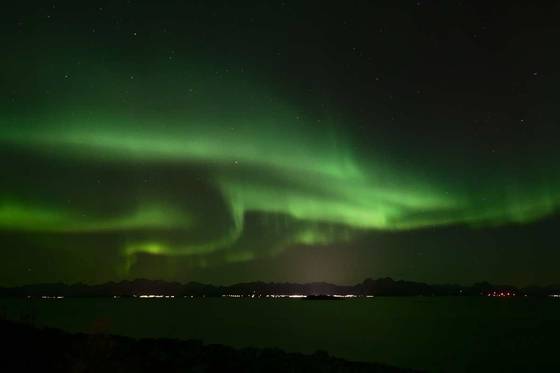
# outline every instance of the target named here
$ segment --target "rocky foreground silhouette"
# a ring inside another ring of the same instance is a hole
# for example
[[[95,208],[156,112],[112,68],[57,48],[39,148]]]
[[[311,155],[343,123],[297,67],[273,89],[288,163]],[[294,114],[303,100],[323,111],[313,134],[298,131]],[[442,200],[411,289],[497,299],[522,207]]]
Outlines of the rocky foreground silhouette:
[[[370,363],[352,362],[332,357],[328,353],[319,351],[310,355],[295,353],[288,353],[278,349],[263,349],[251,348],[237,349],[221,345],[206,345],[196,340],[140,339],[100,334],[72,334],[50,328],[40,328],[21,323],[4,320],[0,320],[0,329],[5,345],[1,351],[3,368],[14,367],[19,371],[56,372],[250,372],[359,372],[397,373],[413,371]]]

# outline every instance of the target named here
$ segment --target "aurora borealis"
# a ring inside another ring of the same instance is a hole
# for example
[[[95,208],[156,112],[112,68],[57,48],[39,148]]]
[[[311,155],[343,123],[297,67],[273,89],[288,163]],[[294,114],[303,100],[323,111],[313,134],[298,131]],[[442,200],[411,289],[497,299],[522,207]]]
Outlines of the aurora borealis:
[[[380,4],[375,8],[362,1],[343,9],[309,3],[271,2],[239,6],[201,2],[173,3],[153,9],[144,2],[113,2],[80,8],[69,1],[19,9],[2,26],[2,100],[0,104],[0,149],[3,173],[0,191],[1,282],[10,284],[37,281],[101,281],[140,277],[221,282],[252,280],[299,280],[348,282],[379,274],[422,280],[455,281],[497,280],[516,283],[554,281],[557,253],[557,213],[560,206],[559,121],[556,104],[559,56],[547,43],[560,33],[557,27],[531,21],[554,11],[508,7],[506,20],[484,7],[414,2],[398,8]]]

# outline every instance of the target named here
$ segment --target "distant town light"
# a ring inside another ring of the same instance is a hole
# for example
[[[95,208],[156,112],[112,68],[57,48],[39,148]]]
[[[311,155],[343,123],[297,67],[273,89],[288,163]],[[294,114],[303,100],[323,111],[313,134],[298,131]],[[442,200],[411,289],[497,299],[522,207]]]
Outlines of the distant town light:
[[[174,298],[174,296],[172,295],[165,295],[147,294],[143,294],[145,295],[140,295],[139,298]]]

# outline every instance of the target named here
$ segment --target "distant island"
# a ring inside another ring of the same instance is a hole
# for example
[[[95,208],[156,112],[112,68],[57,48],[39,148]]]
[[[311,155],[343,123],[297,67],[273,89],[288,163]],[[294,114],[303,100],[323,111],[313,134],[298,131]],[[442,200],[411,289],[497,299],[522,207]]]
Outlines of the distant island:
[[[378,279],[367,279],[355,285],[337,285],[323,282],[303,283],[250,282],[224,286],[206,284],[195,282],[183,283],[141,279],[92,285],[79,283],[75,284],[54,283],[25,285],[14,287],[0,287],[0,297],[33,297],[52,298],[75,297],[139,297],[143,298],[200,297],[220,297],[243,298],[282,297],[316,299],[331,299],[380,296],[464,296],[509,297],[529,296],[534,297],[560,297],[560,285],[538,286],[519,288],[508,285],[494,285],[487,282],[482,282],[467,286],[451,284],[430,284],[419,282],[396,280],[388,277]]]

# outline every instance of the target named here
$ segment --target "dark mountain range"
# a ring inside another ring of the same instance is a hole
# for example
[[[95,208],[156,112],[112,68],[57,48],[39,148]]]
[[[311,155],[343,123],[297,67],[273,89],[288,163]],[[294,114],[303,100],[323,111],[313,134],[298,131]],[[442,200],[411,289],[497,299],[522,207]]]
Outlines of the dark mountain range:
[[[344,295],[367,296],[516,296],[549,296],[555,294],[560,294],[560,286],[533,287],[519,288],[507,285],[493,285],[486,282],[478,283],[468,286],[449,284],[434,285],[418,282],[395,280],[388,278],[382,278],[375,280],[369,278],[358,284],[347,286],[321,282],[300,284],[296,283],[276,283],[254,282],[242,283],[226,286],[221,286],[191,282],[185,284],[155,280],[139,279],[130,281],[114,282],[92,285],[78,283],[74,284],[53,283],[47,284],[37,284],[14,287],[0,287],[0,296],[30,296],[97,297],[129,297],[147,295],[209,297],[232,296],[251,296],[260,297],[264,296],[299,295]]]

